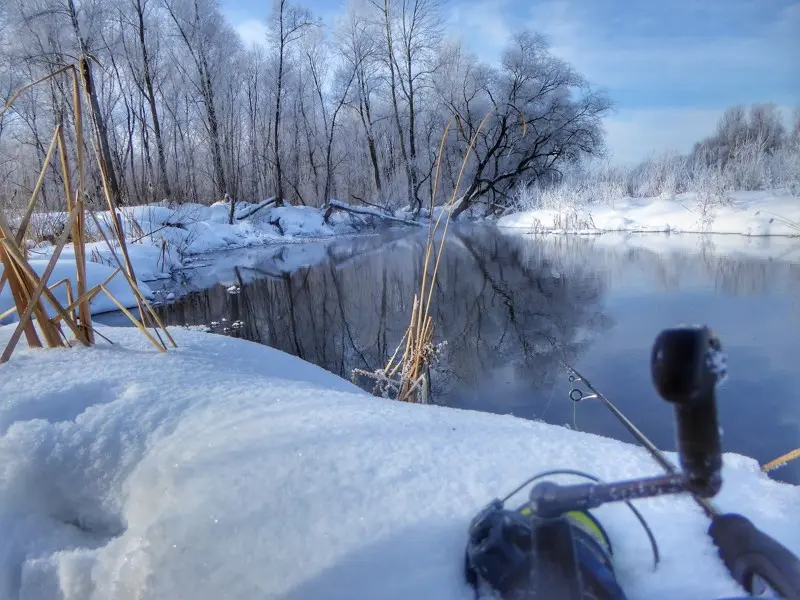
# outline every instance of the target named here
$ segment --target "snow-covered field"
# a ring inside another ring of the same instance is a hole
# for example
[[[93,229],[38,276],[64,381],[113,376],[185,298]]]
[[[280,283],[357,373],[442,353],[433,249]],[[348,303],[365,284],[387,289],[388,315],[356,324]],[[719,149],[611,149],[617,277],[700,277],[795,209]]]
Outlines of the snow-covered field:
[[[724,200],[708,198],[693,192],[664,197],[648,198],[621,198],[609,204],[593,204],[578,206],[565,203],[559,206],[524,211],[504,216],[497,221],[500,227],[523,229],[528,232],[539,232],[593,234],[613,231],[740,234],[747,236],[800,236],[800,197],[777,191],[763,192],[734,192],[726,195]]]
[[[643,450],[624,443],[517,418],[428,406],[408,405],[367,396],[351,384],[301,360],[260,345],[176,328],[179,348],[161,356],[133,329],[99,328],[118,345],[56,350],[18,350],[0,372],[0,597],[11,599],[269,599],[473,599],[473,594],[462,578],[463,552],[469,518],[490,499],[508,491],[529,474],[552,467],[581,468],[608,480],[659,472]],[[706,534],[706,518],[688,498],[667,498],[639,502],[662,548],[663,566],[653,573],[647,542],[631,515],[618,505],[598,510],[614,544],[620,580],[632,600],[727,597],[738,595]],[[768,479],[749,458],[727,454],[720,505],[723,510],[740,511],[795,552],[800,552],[800,530],[793,525],[800,510],[800,489]],[[11,334],[10,327],[0,327],[0,345]]]

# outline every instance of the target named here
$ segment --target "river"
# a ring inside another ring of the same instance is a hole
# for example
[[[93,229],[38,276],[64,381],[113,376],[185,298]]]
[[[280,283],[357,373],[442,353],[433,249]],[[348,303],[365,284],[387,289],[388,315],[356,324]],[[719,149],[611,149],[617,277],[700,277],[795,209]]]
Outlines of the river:
[[[800,446],[800,389],[794,381],[800,350],[800,239],[685,235],[519,236],[488,227],[461,227],[449,230],[432,299],[436,342],[444,342],[432,376],[433,401],[453,407],[517,415],[625,440],[632,438],[603,406],[590,400],[575,404],[567,397],[572,386],[560,361],[569,361],[620,407],[661,449],[675,449],[671,406],[658,399],[650,383],[649,354],[654,336],[663,328],[682,323],[706,323],[718,332],[729,358],[729,377],[718,393],[724,449],[754,457],[762,463]],[[350,379],[355,369],[373,371],[383,366],[394,351],[408,324],[412,300],[421,278],[426,236],[404,229],[377,235],[227,252],[198,259],[177,285],[178,298],[158,308],[169,325],[205,325],[209,330],[273,346]],[[799,461],[774,472],[774,477],[800,485]],[[355,381],[369,391],[373,382],[360,375]]]

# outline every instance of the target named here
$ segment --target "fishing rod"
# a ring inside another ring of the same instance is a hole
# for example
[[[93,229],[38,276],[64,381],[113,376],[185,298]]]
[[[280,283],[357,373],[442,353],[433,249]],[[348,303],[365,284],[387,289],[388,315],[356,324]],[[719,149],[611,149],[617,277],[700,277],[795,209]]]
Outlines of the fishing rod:
[[[673,465],[655,445],[606,397],[573,367],[562,360],[570,375],[570,381],[582,383],[591,393],[586,395],[577,386],[569,392],[573,402],[597,397],[665,470],[665,474],[605,483],[593,475],[569,469],[550,470],[533,476],[504,497],[494,499],[470,521],[463,573],[480,599],[488,594],[506,600],[625,600],[627,596],[617,580],[611,539],[592,510],[609,503],[626,502],[636,515],[650,538],[656,566],[660,560],[653,533],[629,501],[689,493],[711,518],[707,532],[731,576],[751,597],[770,592],[777,598],[800,600],[800,558],[739,513],[720,513],[709,501],[722,489],[722,447],[716,407],[716,386],[727,377],[726,363],[719,339],[708,327],[679,327],[662,331],[653,344],[650,361],[653,384],[660,398],[673,406],[680,468]],[[548,479],[556,475],[579,476],[589,482],[564,485]],[[513,496],[532,483],[527,500],[515,508],[507,506]]]
[[[676,474],[679,470],[650,439],[626,417],[622,411],[609,399],[601,392],[583,375],[574,367],[563,360],[559,362],[570,372],[569,379],[570,383],[581,383],[592,393],[586,396],[578,387],[573,387],[569,393],[570,399],[576,404],[584,400],[598,399],[619,421],[648,452],[655,461],[669,474]],[[703,510],[708,517],[712,519],[719,514],[719,510],[708,500],[692,494],[693,499]]]

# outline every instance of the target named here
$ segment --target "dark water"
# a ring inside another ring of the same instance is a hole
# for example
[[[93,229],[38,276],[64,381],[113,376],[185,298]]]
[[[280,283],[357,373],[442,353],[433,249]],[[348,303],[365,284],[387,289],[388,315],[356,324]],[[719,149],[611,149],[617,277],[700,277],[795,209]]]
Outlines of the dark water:
[[[719,406],[725,449],[755,457],[762,463],[800,446],[800,391],[794,378],[800,356],[800,240],[752,239],[735,236],[524,237],[505,235],[492,228],[451,230],[446,244],[435,289],[433,314],[437,341],[447,341],[433,377],[434,400],[439,404],[516,415],[628,440],[628,434],[601,405],[588,401],[575,406],[567,397],[571,385],[558,360],[564,355],[661,447],[674,450],[671,408],[656,397],[649,379],[649,350],[659,329],[682,323],[707,323],[717,331],[729,356],[729,379],[720,392]],[[403,336],[422,271],[425,237],[405,231],[385,235],[230,253],[188,273],[183,285],[191,293],[160,309],[169,324],[205,324],[217,331],[274,346],[350,379],[354,368],[372,370],[383,366]],[[774,477],[800,484],[800,461],[774,472]],[[370,390],[371,382],[362,378],[358,383]]]

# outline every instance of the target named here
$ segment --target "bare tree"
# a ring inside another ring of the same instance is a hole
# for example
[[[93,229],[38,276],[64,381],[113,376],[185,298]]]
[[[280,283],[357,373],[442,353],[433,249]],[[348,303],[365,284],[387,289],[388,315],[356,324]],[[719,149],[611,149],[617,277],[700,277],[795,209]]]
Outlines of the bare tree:
[[[228,44],[235,46],[238,40],[228,24],[224,22],[216,5],[209,0],[164,0],[164,5],[175,27],[194,68],[195,73],[189,79],[199,93],[205,108],[205,117],[211,148],[213,168],[213,181],[217,198],[229,197],[223,166],[222,147],[216,101],[215,73],[211,69],[218,71],[224,62],[224,56],[228,51]],[[230,216],[232,222],[235,202],[232,198]]]
[[[753,104],[749,109],[742,105],[737,105],[727,108],[719,120],[714,134],[695,145],[692,158],[706,165],[723,168],[738,155],[747,150],[757,148],[759,152],[772,153],[782,146],[785,140],[786,132],[780,111],[774,103]]]
[[[594,92],[579,74],[567,64],[553,56],[543,38],[527,31],[514,36],[511,46],[504,52],[501,69],[497,70],[481,65],[463,52],[456,53],[450,71],[458,74],[457,85],[442,91],[441,96],[451,112],[458,119],[457,136],[464,147],[475,139],[468,182],[453,213],[456,218],[482,196],[490,195],[490,212],[507,204],[510,192],[517,182],[536,180],[558,170],[560,164],[578,160],[585,155],[600,153],[603,149],[601,119],[610,109],[610,102],[604,95]]]
[[[382,192],[382,180],[377,148],[375,126],[375,112],[373,106],[374,96],[378,92],[380,79],[375,74],[379,61],[380,46],[369,21],[359,14],[355,6],[351,4],[344,25],[339,33],[339,48],[344,60],[354,66],[355,81],[351,89],[351,97],[346,101],[348,105],[356,110],[363,129],[376,193],[379,197]]]
[[[440,0],[368,0],[374,12],[378,13],[383,29],[383,60],[388,73],[387,77],[394,123],[396,128],[399,149],[405,170],[408,201],[415,214],[422,208],[422,200],[419,194],[422,182],[420,176],[418,158],[417,123],[419,110],[418,101],[421,88],[430,83],[429,79],[435,69],[435,49],[441,36]]]
[[[153,0],[127,0],[127,5],[120,9],[120,22],[123,30],[133,32],[135,49],[127,47],[127,38],[123,35],[123,41],[128,59],[128,65],[133,75],[133,81],[148,105],[156,149],[158,164],[159,193],[169,199],[172,195],[169,182],[166,160],[166,152],[156,94],[156,78],[157,60],[155,56],[158,52],[160,39],[157,35],[158,28],[153,15]],[[147,139],[147,135],[143,133],[143,141]]]
[[[276,0],[271,23],[274,48],[276,52],[278,61],[273,131],[273,144],[276,184],[276,202],[279,207],[284,201],[283,174],[281,163],[281,140],[280,136],[281,122],[281,112],[287,56],[288,51],[293,44],[302,37],[304,31],[316,24],[309,10],[301,7],[290,4],[287,0]]]
[[[465,167],[457,215],[484,198],[492,212],[507,205],[510,191],[519,181],[549,181],[568,163],[602,150],[601,119],[610,105],[570,67],[557,59],[536,35],[517,35],[499,66],[483,65],[456,45],[443,45],[441,0],[351,0],[343,19],[332,29],[320,27],[309,11],[288,0],[274,0],[268,26],[268,47],[247,48],[223,16],[218,0],[8,0],[0,5],[0,93],[8,96],[14,88],[89,53],[85,69],[93,95],[92,111],[98,118],[98,147],[127,202],[161,199],[207,203],[227,199],[229,223],[235,220],[237,201],[274,196],[278,205],[291,200],[318,206],[335,197],[383,207],[407,206],[416,214],[434,197],[433,172],[439,157],[441,136],[450,118],[456,117],[441,157],[440,193],[447,196],[454,189],[470,140],[476,138],[475,151]],[[41,163],[54,124],[71,118],[72,93],[66,76],[25,93],[1,124],[0,196],[31,189],[29,169]],[[790,138],[774,127],[773,110],[767,108],[742,115],[746,131],[759,131],[768,146]],[[45,196],[60,194],[60,169],[54,164],[45,184]],[[99,196],[100,181],[96,172],[89,172],[90,197]],[[481,132],[477,130],[483,118],[491,112]]]
[[[751,106],[749,112],[749,130],[748,135],[750,139],[755,140],[764,152],[771,153],[781,147],[786,133],[780,110],[774,103],[759,103]]]

